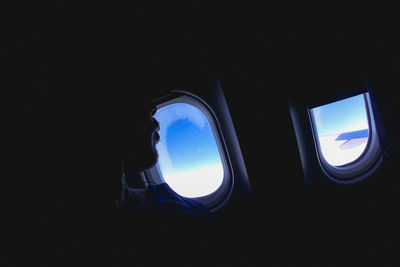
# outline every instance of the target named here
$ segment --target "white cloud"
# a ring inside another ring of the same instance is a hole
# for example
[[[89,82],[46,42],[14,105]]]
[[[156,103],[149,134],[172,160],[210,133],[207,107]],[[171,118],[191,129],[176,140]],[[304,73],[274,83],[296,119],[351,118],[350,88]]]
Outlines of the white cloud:
[[[221,163],[217,164],[211,165],[200,167],[200,168],[183,171],[166,173],[164,175],[164,179],[167,184],[177,193],[185,197],[199,197],[208,195],[214,192],[221,186],[223,179],[224,174],[223,171],[223,167]]]
[[[355,146],[350,148],[344,149],[343,150],[342,145],[347,141],[345,140],[335,141],[338,135],[333,135],[329,136],[319,137],[319,140],[322,154],[327,162],[331,165],[338,166],[346,164],[352,162],[358,158],[363,152],[365,150],[368,138],[361,138],[356,140],[362,141]]]

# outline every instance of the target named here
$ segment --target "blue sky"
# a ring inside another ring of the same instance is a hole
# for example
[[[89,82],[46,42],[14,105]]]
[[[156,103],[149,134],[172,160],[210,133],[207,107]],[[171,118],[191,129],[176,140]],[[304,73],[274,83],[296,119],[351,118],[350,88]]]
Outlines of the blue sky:
[[[317,130],[319,136],[323,136],[328,135],[364,129],[368,129],[368,120],[366,111],[364,98],[362,94],[356,96],[345,99],[325,105],[312,109]]]
[[[187,119],[180,119],[175,122],[169,127],[166,139],[168,150],[171,160],[172,165],[177,169],[183,169],[203,166],[206,165],[214,164],[219,161],[219,153],[210,127],[208,123],[202,128],[197,127],[196,125]]]
[[[212,130],[206,117],[200,110],[192,105],[184,103],[176,103],[167,106],[161,109],[156,113],[155,117],[160,123],[160,141],[157,145],[157,149],[159,153],[159,163],[163,171],[179,171],[197,168],[210,165],[221,163],[220,156]]]
[[[179,194],[186,197],[200,197],[210,194],[218,189],[222,183],[224,175],[224,171],[214,135],[207,118],[201,110],[192,105],[184,103],[175,103],[162,108],[156,113],[155,118],[160,122],[160,141],[156,146],[159,156],[158,165],[160,168],[164,181],[168,183],[173,190]]]

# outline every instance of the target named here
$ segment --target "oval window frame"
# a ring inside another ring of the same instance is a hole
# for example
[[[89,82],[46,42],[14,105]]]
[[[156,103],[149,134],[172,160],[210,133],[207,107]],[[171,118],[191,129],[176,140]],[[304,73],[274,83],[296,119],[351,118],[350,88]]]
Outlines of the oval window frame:
[[[381,148],[378,136],[370,95],[368,91],[367,91],[350,94],[345,96],[319,105],[320,106],[342,100],[356,95],[363,94],[366,108],[369,130],[368,142],[362,154],[355,160],[346,164],[339,166],[330,165],[325,159],[322,152],[316,128],[314,115],[313,114],[312,109],[316,107],[308,108],[308,114],[309,118],[314,141],[315,151],[316,151],[319,164],[324,173],[328,178],[336,183],[343,184],[351,184],[359,182],[371,176],[382,163]]]
[[[234,181],[233,174],[233,170],[224,138],[217,117],[210,106],[203,100],[199,97],[189,92],[178,90],[171,90],[169,94],[160,98],[153,100],[152,103],[154,105],[159,109],[175,103],[183,103],[191,105],[199,109],[206,117],[213,133],[220,156],[223,169],[223,177],[221,185],[213,192],[205,196],[190,198],[198,201],[208,207],[211,211],[215,211],[224,206],[232,193]],[[158,162],[155,166],[144,171],[144,175],[147,181],[146,182],[159,184],[164,182]]]

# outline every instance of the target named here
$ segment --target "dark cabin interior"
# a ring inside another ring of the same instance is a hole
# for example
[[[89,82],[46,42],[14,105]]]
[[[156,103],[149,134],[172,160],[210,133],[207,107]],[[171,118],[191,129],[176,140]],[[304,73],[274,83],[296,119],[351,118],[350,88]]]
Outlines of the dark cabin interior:
[[[145,266],[177,266],[168,260],[183,257],[188,266],[246,265],[313,266],[397,266],[400,262],[398,251],[400,235],[397,212],[400,201],[400,188],[398,170],[399,154],[397,145],[390,146],[384,165],[368,180],[351,186],[317,185],[310,190],[306,185],[296,137],[288,107],[288,100],[293,99],[301,104],[319,103],[351,90],[362,88],[367,80],[376,91],[385,126],[393,145],[399,137],[399,110],[397,93],[400,83],[400,55],[399,18],[385,11],[356,9],[339,12],[307,11],[295,8],[233,4],[229,6],[187,4],[175,7],[165,4],[155,7],[137,4],[126,6],[115,4],[39,6],[32,4],[23,8],[12,8],[2,16],[2,43],[1,48],[2,80],[1,115],[5,164],[2,177],[6,215],[6,247],[11,249],[4,266],[78,266],[90,264],[93,258],[83,259],[86,255],[96,255],[96,249],[103,245],[80,242],[88,223],[84,214],[96,201],[91,187],[105,159],[93,156],[96,145],[103,142],[97,135],[96,112],[114,105],[106,101],[107,89],[115,87],[129,88],[129,98],[146,100],[165,95],[170,89],[206,88],[215,76],[221,85],[232,117],[253,192],[247,199],[233,198],[221,213],[221,229],[199,241],[202,245],[191,250],[189,245],[169,240],[167,246],[176,247],[173,255],[160,252],[162,241],[156,239],[150,251],[156,256],[143,260]],[[146,230],[134,229],[137,237],[146,238]],[[139,258],[132,249],[132,265]],[[134,244],[140,246],[141,242],[135,239]]]

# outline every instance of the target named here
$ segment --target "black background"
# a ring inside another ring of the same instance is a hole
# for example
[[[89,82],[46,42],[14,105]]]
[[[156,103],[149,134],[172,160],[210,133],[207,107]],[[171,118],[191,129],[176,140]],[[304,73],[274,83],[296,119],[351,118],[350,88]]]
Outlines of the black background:
[[[304,102],[322,100],[335,92],[359,86],[362,79],[368,77],[386,97],[385,107],[389,108],[394,127],[390,130],[397,136],[399,113],[396,93],[399,83],[399,19],[386,9],[376,7],[362,8],[255,5],[248,4],[212,5],[189,3],[178,5],[152,3],[125,5],[37,5],[3,8],[1,19],[2,38],[1,53],[1,96],[2,153],[6,159],[1,180],[6,214],[2,217],[9,223],[3,228],[7,234],[6,245],[12,251],[5,260],[17,266],[41,265],[84,265],[80,257],[95,248],[79,240],[83,234],[87,209],[99,201],[98,192],[92,186],[97,173],[106,176],[107,172],[100,168],[109,158],[99,156],[97,144],[106,148],[108,143],[96,135],[99,114],[112,109],[116,103],[106,98],[115,87],[134,102],[151,99],[173,89],[193,88],[203,84],[213,70],[217,73],[231,113],[253,190],[253,199],[236,210],[233,205],[224,219],[223,234],[211,240],[201,239],[202,248],[211,248],[190,253],[181,257],[193,259],[194,265],[270,263],[280,265],[365,265],[382,266],[398,264],[398,222],[397,217],[399,188],[396,149],[388,165],[374,177],[375,183],[356,190],[349,189],[347,195],[311,196],[306,193],[299,154],[286,99],[291,96]],[[180,242],[169,242],[177,254],[143,260],[173,266],[168,259],[187,252]],[[166,239],[155,239],[154,255],[161,255],[157,249]]]

